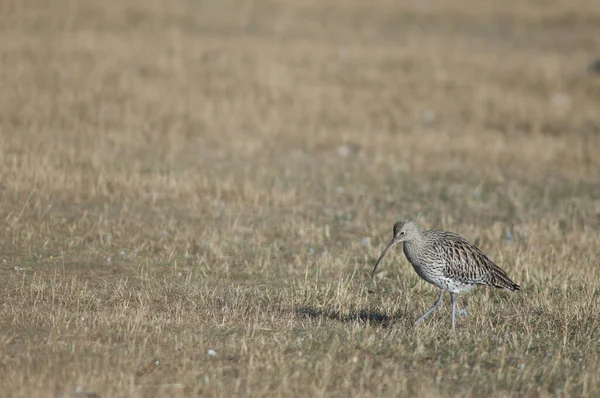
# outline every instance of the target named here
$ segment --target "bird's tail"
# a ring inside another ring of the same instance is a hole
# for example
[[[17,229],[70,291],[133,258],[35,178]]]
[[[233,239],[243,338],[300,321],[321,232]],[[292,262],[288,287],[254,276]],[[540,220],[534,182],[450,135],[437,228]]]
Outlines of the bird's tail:
[[[519,291],[521,288],[517,283],[513,282],[509,276],[499,267],[496,266],[491,269],[492,273],[492,285],[497,288],[506,289],[512,291]]]

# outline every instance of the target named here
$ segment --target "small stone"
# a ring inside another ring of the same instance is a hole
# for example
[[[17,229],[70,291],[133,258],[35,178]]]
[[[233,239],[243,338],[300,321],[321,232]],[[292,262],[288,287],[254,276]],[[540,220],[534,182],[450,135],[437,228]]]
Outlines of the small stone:
[[[213,357],[217,355],[216,351],[215,351],[212,349],[208,349],[207,352],[208,355]]]
[[[72,397],[91,398],[98,398],[99,396],[95,392],[87,391],[83,388],[79,386],[78,386],[72,394],[69,395]]]
[[[342,145],[337,148],[337,153],[339,157],[345,158],[351,155],[357,154],[360,150],[360,147],[356,145]]]
[[[387,277],[388,273],[387,271],[380,271],[374,275],[375,278],[379,280]]]
[[[436,114],[434,110],[430,109],[424,109],[421,115],[421,122],[426,125],[434,123],[436,120]]]
[[[551,98],[551,102],[555,107],[566,110],[570,108],[572,102],[571,98],[568,94],[560,92],[557,92],[552,94]]]
[[[337,152],[340,157],[344,158],[349,156],[351,152],[350,147],[346,145],[341,145],[343,146],[338,147]]]
[[[410,168],[408,164],[404,162],[400,162],[396,164],[395,164],[393,168],[395,173],[405,173],[410,171]]]

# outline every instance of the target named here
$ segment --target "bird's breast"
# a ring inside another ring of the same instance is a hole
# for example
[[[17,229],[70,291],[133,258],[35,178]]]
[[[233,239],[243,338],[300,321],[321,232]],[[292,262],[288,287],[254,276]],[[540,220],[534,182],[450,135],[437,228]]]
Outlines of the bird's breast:
[[[443,277],[444,262],[432,252],[428,255],[427,251],[423,249],[419,250],[416,250],[409,245],[405,244],[403,250],[406,257],[413,267],[416,273],[423,279],[434,284]]]

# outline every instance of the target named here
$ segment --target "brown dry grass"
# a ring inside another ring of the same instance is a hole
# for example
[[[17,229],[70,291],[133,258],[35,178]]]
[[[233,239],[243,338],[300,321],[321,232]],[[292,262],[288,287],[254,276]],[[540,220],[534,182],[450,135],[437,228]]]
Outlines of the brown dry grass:
[[[4,1],[0,5],[0,280],[0,366],[2,397],[46,397],[82,389],[107,397],[178,396],[374,396],[483,396],[596,396],[600,394],[600,277],[598,270],[600,214],[600,80],[584,71],[600,46],[600,11],[595,0],[541,2],[523,1],[328,1],[121,1],[87,2]],[[448,304],[417,329],[411,323],[434,301],[436,292],[418,278],[397,249],[382,266],[384,274],[375,287],[368,274],[396,219],[413,218],[423,226],[455,230],[477,243],[524,287],[516,294],[479,289],[460,299],[469,316],[459,318],[456,334],[450,333]]]

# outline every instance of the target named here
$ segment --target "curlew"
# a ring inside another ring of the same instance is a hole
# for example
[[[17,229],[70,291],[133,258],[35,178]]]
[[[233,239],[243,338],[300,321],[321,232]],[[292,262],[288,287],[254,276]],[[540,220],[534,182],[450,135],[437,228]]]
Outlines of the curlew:
[[[452,329],[455,329],[456,294],[469,290],[479,285],[490,286],[515,291],[519,290],[520,286],[512,281],[506,272],[489,259],[481,250],[461,236],[451,232],[436,230],[421,231],[412,221],[398,221],[393,228],[393,238],[382,252],[375,265],[371,275],[374,275],[378,265],[391,247],[402,241],[404,254],[418,275],[426,281],[440,288],[440,293],[436,302],[414,324],[419,323],[434,311],[441,303],[445,290],[450,292],[452,307]]]

